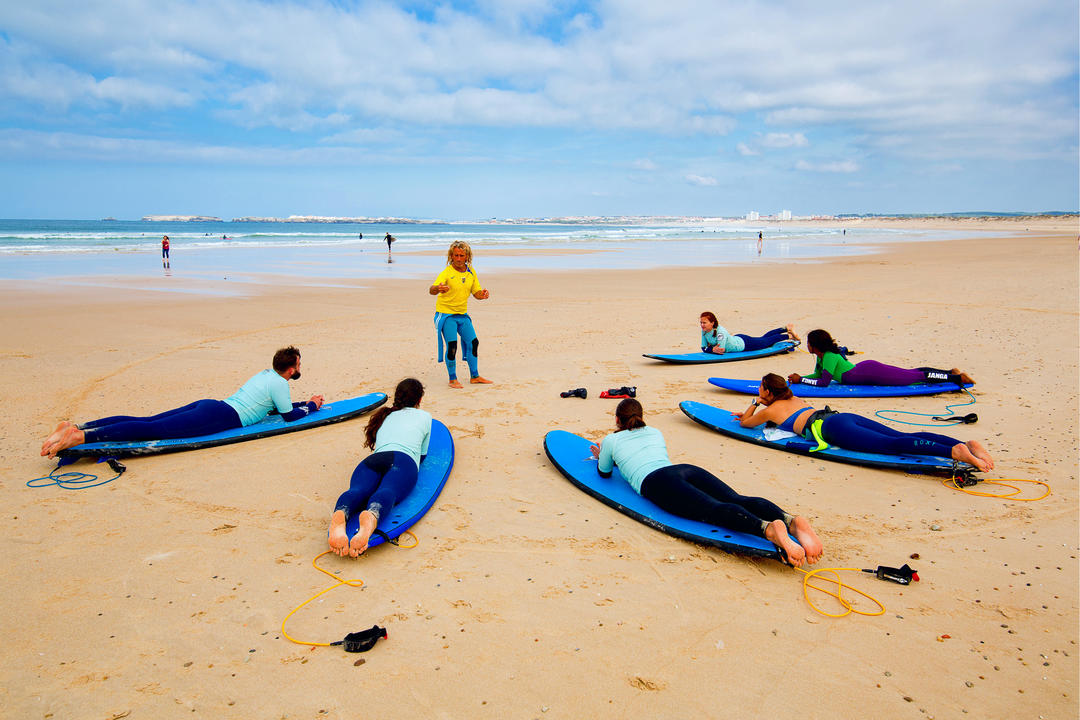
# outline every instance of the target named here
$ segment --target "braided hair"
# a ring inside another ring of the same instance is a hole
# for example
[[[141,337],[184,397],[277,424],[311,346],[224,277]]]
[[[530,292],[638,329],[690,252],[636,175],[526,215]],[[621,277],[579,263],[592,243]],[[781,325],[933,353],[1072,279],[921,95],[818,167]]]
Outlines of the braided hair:
[[[828,332],[822,329],[817,329],[810,331],[807,335],[807,344],[810,351],[831,352],[844,355],[836,342]]]
[[[424,394],[423,384],[415,378],[406,378],[398,383],[395,390],[393,404],[389,407],[383,407],[374,412],[365,429],[365,440],[364,447],[374,450],[377,433],[385,420],[391,413],[405,408],[417,406]]]

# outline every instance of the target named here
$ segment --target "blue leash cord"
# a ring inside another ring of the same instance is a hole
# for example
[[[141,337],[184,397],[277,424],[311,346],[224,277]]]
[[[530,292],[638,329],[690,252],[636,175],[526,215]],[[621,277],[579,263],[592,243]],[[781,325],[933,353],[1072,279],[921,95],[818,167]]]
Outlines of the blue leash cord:
[[[925,427],[949,427],[964,424],[974,423],[978,418],[973,412],[964,417],[950,418],[953,422],[948,422],[941,414],[931,413],[923,413],[895,410],[881,410],[874,413],[878,417],[887,421],[909,425]],[[969,398],[970,402],[956,403],[946,405],[946,414],[955,414],[954,408],[971,406],[977,402],[975,397],[968,388],[962,388]],[[933,423],[927,423],[913,422],[886,416],[884,413],[924,417],[928,417],[939,422]]]
[[[103,485],[119,478],[125,472],[126,467],[114,458],[98,458],[98,463],[107,462],[113,471],[117,473],[114,477],[98,482],[98,475],[73,471],[57,473],[67,463],[61,460],[57,467],[51,471],[48,475],[36,478],[26,482],[27,487],[37,488],[55,486],[68,490],[87,489]]]

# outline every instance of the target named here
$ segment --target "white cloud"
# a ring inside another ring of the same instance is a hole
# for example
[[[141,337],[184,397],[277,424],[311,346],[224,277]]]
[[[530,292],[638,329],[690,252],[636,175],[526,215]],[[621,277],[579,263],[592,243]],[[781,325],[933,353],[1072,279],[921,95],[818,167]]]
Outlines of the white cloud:
[[[803,133],[767,133],[761,139],[761,144],[766,147],[777,148],[806,147],[809,143],[807,139]]]
[[[689,183],[693,185],[705,187],[715,186],[719,183],[716,178],[709,176],[704,176],[693,174],[687,174],[684,179]]]
[[[833,173],[853,173],[859,171],[860,168],[857,162],[850,160],[827,162],[812,163],[804,160],[798,160],[795,165],[796,169],[806,171]]]
[[[634,169],[646,171],[653,171],[658,169],[656,163],[649,159],[645,158],[636,160],[631,164]]]
[[[745,157],[758,156],[760,153],[744,143],[740,142],[736,145],[736,149],[739,154]]]

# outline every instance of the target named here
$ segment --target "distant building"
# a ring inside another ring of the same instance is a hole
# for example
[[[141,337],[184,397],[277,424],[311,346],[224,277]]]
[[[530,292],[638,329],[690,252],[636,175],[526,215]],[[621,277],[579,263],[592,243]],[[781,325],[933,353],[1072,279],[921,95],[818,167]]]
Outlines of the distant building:
[[[783,210],[780,214],[779,219],[783,221],[790,221],[792,217],[792,214],[790,210]]]
[[[760,216],[758,212],[754,211],[751,211],[746,214],[745,219],[748,221],[755,221],[759,220]]]

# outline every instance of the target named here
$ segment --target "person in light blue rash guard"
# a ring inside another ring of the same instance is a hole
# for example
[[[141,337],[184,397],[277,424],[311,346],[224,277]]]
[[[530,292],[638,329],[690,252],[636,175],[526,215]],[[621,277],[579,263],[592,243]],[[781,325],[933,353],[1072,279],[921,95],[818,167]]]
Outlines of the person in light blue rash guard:
[[[730,334],[726,329],[719,325],[716,316],[710,311],[701,312],[699,320],[702,333],[701,338],[701,349],[703,353],[722,354],[728,352],[754,351],[768,348],[779,342],[786,341],[798,342],[800,339],[795,332],[792,324],[770,330],[760,337],[743,334]]]
[[[805,562],[814,563],[823,555],[823,545],[806,518],[789,514],[767,499],[741,495],[703,468],[687,464],[673,464],[668,457],[665,441],[660,431],[644,424],[642,405],[634,398],[621,400],[615,411],[617,431],[608,435],[599,446],[591,446],[601,477],[611,477],[614,466],[618,466],[622,476],[638,494],[672,514],[768,539],[780,548],[786,561],[797,567]],[[791,540],[789,531],[798,541]]]
[[[339,497],[331,517],[328,535],[329,550],[341,556],[357,557],[365,551],[381,517],[385,516],[413,490],[418,478],[419,466],[428,450],[433,416],[418,408],[424,392],[423,384],[413,378],[406,378],[397,384],[392,406],[380,408],[372,415],[365,429],[365,446],[374,451],[355,468],[350,480],[350,487]],[[346,528],[349,519],[358,512],[358,531],[349,539]]]
[[[273,358],[272,368],[261,371],[251,378],[234,394],[225,400],[204,399],[152,416],[112,416],[77,424],[63,420],[41,446],[41,455],[53,458],[61,451],[84,443],[107,442],[124,442],[192,437],[212,434],[257,423],[273,412],[279,413],[286,422],[295,421],[318,409],[323,403],[323,397],[315,394],[308,402],[291,403],[288,381],[300,379],[300,351],[292,346],[277,350]]]

